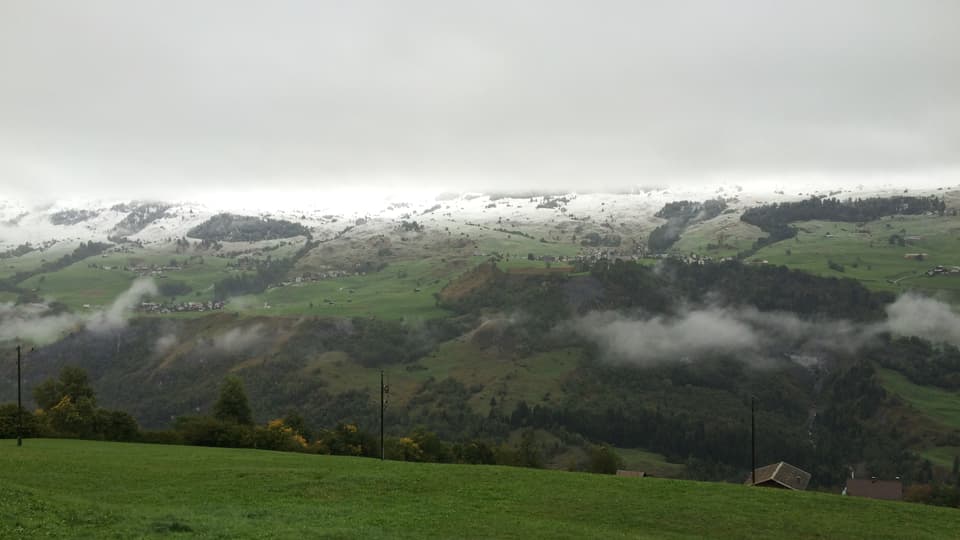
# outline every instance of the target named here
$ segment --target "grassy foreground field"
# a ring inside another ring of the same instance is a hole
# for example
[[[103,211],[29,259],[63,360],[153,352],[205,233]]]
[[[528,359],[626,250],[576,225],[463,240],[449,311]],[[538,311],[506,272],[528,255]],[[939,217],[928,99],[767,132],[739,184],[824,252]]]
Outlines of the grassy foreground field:
[[[131,538],[164,536],[222,538],[628,538],[953,538],[960,537],[960,512],[952,509],[842,497],[818,493],[795,493],[739,486],[658,479],[639,479],[512,468],[383,462],[369,459],[291,454],[260,451],[58,440],[29,440],[19,449],[12,440],[0,441],[0,538]]]

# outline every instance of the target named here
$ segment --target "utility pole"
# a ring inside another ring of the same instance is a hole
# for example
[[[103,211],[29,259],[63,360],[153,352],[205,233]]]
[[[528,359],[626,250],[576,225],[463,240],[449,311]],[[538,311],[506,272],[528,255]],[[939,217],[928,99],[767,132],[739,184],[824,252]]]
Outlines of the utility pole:
[[[384,435],[384,411],[385,407],[384,402],[385,389],[384,382],[384,373],[382,369],[380,371],[380,438],[381,456],[381,460],[385,460]]]
[[[751,395],[751,465],[752,485],[756,486],[756,454],[755,431],[755,404],[756,400],[755,396]]]
[[[18,407],[17,426],[17,445],[18,447],[22,446],[22,408],[21,385],[21,347],[19,344],[17,347],[17,403]]]

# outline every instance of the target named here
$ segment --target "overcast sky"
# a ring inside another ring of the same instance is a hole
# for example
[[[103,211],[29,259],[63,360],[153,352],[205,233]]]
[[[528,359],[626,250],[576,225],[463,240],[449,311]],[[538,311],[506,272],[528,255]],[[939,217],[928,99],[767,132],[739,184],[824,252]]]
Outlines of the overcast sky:
[[[589,189],[730,179],[815,177],[852,181],[941,177],[955,185],[960,177],[960,1],[596,1],[366,1],[321,2],[0,0],[0,191],[9,194],[159,196],[225,189],[312,189],[348,185],[395,189],[405,186],[470,190],[517,188]]]

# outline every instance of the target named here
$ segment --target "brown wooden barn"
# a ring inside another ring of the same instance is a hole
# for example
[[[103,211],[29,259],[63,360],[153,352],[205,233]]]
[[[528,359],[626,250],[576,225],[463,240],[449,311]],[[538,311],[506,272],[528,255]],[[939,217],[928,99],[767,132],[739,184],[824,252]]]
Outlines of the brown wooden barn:
[[[875,478],[867,479],[860,479],[848,478],[843,494],[851,496],[855,496],[886,500],[902,500],[903,496],[903,484],[899,479],[891,481],[879,480]]]

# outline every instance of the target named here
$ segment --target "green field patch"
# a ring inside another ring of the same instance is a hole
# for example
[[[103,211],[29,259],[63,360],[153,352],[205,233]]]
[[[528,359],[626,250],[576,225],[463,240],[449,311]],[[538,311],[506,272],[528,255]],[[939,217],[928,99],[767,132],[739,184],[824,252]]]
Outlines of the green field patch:
[[[574,348],[566,348],[540,353],[517,360],[515,369],[501,376],[489,393],[500,392],[496,397],[501,408],[506,411],[511,411],[520,400],[524,401],[531,406],[540,403],[554,404],[560,402],[563,395],[562,385],[568,375],[575,370],[582,358],[582,351]],[[471,398],[471,405],[489,410],[487,393],[482,391]]]
[[[351,360],[347,354],[341,351],[330,351],[309,359],[301,370],[304,377],[313,380],[321,381],[325,389],[333,393],[340,393],[350,390],[366,388],[374,389],[379,382],[377,369],[367,368]]]
[[[392,367],[388,370],[392,392],[400,399],[405,400],[412,396],[423,382],[430,378],[441,380],[452,378],[469,387],[478,388],[468,402],[474,411],[485,416],[490,412],[492,397],[500,409],[509,412],[522,400],[529,405],[558,401],[562,396],[562,384],[566,376],[574,370],[581,358],[580,349],[560,349],[522,358],[515,358],[509,354],[501,354],[494,349],[483,350],[467,340],[457,339],[440,345],[433,353],[419,360],[416,364]]]
[[[392,319],[417,318],[425,319],[443,316],[448,312],[436,306],[434,293],[438,293],[446,281],[436,275],[435,260],[397,262],[377,272],[325,280],[297,283],[293,282],[286,286],[274,287],[260,294],[231,299],[230,307],[264,315],[288,315],[299,314],[341,317],[370,316]]]
[[[19,272],[35,270],[45,263],[54,261],[65,255],[69,255],[77,246],[77,244],[63,242],[65,243],[59,243],[43,251],[34,251],[21,256],[4,259],[0,259],[0,279],[5,279]]]
[[[174,282],[183,284],[190,288],[190,292],[172,297],[173,302],[205,302],[213,299],[213,291],[214,283],[238,271],[228,267],[231,259],[206,254],[193,256],[155,250],[144,250],[133,253],[112,254],[90,261],[102,266],[109,266],[114,269],[126,269],[151,278],[160,286],[166,282]],[[163,297],[163,302],[169,302],[171,297]]]
[[[794,492],[656,478],[639,479],[508,467],[387,462],[370,459],[245,450],[43,439],[26,441],[21,449],[8,439],[0,442],[0,538],[145,538],[183,536],[234,538],[739,538],[960,538],[960,520],[953,509],[810,492]]]
[[[689,226],[678,241],[673,245],[670,251],[681,253],[694,253],[715,258],[734,257],[740,252],[749,249],[757,239],[767,235],[757,227],[741,221],[737,213],[730,214],[722,214],[713,219]]]
[[[686,469],[684,464],[671,463],[667,461],[665,457],[660,454],[640,449],[631,449],[618,447],[614,449],[623,460],[625,469],[644,472],[655,477],[676,478],[681,477],[684,473]]]
[[[862,224],[824,221],[806,221],[793,224],[798,228],[798,237],[779,242],[758,251],[751,259],[803,270],[821,276],[850,278],[859,280],[872,289],[902,292],[913,289],[931,292],[942,292],[960,302],[960,274],[927,277],[924,272],[938,265],[949,267],[960,266],[960,219],[953,217],[925,216],[896,216]],[[918,253],[925,254],[921,260],[906,257]],[[896,237],[904,238],[903,246]]]
[[[939,388],[917,385],[911,382],[903,375],[890,369],[878,368],[877,372],[884,387],[890,392],[898,395],[914,408],[930,418],[952,428],[960,429],[960,392],[953,392]]]
[[[90,267],[88,261],[79,261],[59,271],[35,276],[21,283],[21,287],[27,289],[35,289],[40,296],[62,302],[75,311],[82,311],[85,306],[105,306],[112,302],[119,294],[128,289],[137,276],[132,272],[115,269],[108,270]]]
[[[226,259],[210,256],[194,257],[151,250],[144,250],[131,253],[110,253],[80,261],[58,271],[34,276],[19,284],[25,289],[36,289],[41,296],[62,302],[76,310],[81,310],[85,304],[93,306],[109,304],[138,277],[152,278],[159,287],[169,280],[184,284],[191,289],[188,293],[173,297],[173,302],[205,302],[212,299],[214,282],[230,274]],[[167,302],[172,299],[164,296],[163,301]]]
[[[926,459],[930,460],[932,464],[952,471],[955,457],[960,455],[960,447],[954,446],[943,446],[931,448],[921,452],[921,456]]]

